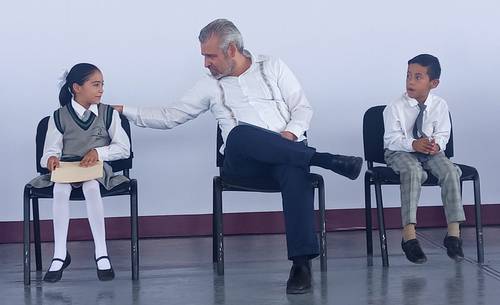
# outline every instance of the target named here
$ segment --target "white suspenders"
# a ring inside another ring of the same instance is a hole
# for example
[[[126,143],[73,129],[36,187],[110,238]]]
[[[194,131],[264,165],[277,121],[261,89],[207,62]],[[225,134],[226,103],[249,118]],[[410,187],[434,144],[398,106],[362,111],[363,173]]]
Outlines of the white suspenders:
[[[285,122],[287,122],[286,116],[283,114],[281,109],[279,106],[279,101],[276,100],[275,95],[268,77],[267,76],[264,71],[264,62],[260,60],[259,65],[259,70],[264,82],[266,85],[271,95],[271,99],[276,103],[275,107],[276,106],[280,115],[284,121]],[[237,121],[232,110],[227,106],[226,101],[224,90],[220,80],[216,80],[221,94],[221,100],[223,107],[227,109],[229,112],[231,116],[236,122],[237,124]]]

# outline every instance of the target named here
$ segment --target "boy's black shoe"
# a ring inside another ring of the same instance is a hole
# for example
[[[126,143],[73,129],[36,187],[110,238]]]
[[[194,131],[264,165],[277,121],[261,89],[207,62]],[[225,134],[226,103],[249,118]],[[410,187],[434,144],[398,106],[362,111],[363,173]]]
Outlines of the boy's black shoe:
[[[110,269],[108,269],[102,270],[97,267],[97,275],[99,280],[102,281],[109,281],[114,279],[115,275],[114,271],[109,258],[108,256],[102,256],[96,259],[95,260],[97,266],[98,261],[102,259],[108,259],[108,260],[110,264]]]
[[[311,270],[308,262],[305,264],[293,264],[291,269],[289,278],[287,282],[287,286],[286,291],[287,294],[302,294],[307,293],[311,291]]]
[[[461,238],[453,236],[450,236],[446,235],[444,239],[443,243],[447,250],[447,255],[452,259],[458,262],[462,261],[464,259],[464,255],[462,247],[462,242]]]
[[[62,277],[63,270],[67,267],[68,267],[71,262],[71,257],[69,253],[67,251],[66,257],[64,260],[57,258],[55,258],[51,261],[59,261],[63,262],[63,263],[62,267],[58,270],[54,271],[47,271],[43,279],[43,281],[53,283],[59,281]],[[50,270],[50,265],[49,268]]]
[[[427,261],[427,260],[426,256],[421,248],[417,239],[413,239],[406,241],[402,240],[401,245],[406,257],[409,261],[417,264],[421,264]]]

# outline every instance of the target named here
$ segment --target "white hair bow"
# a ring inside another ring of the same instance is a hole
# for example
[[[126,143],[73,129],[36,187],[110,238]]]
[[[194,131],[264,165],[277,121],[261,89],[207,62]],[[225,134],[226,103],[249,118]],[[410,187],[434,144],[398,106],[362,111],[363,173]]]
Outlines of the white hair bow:
[[[58,86],[60,91],[61,89],[65,84],[66,82],[66,79],[69,73],[68,70],[65,70],[65,71],[61,77],[60,76]]]

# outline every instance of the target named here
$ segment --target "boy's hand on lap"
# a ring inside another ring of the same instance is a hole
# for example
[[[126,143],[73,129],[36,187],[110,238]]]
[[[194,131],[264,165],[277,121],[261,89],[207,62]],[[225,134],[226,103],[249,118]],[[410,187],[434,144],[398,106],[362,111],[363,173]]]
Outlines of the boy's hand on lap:
[[[85,167],[89,167],[95,165],[97,162],[99,160],[97,151],[95,149],[91,149],[91,150],[87,152],[83,158],[80,163],[80,166]]]
[[[435,155],[436,154],[440,151],[440,147],[439,144],[435,143],[435,141],[433,141],[431,142],[432,146],[432,149],[430,153],[431,155]]]
[[[415,151],[418,152],[426,154],[430,154],[434,152],[435,148],[434,149],[435,144],[431,143],[427,138],[422,138],[413,141],[412,146]]]
[[[50,156],[47,162],[47,168],[50,172],[51,171],[55,170],[55,168],[59,167],[59,159],[55,156]]]

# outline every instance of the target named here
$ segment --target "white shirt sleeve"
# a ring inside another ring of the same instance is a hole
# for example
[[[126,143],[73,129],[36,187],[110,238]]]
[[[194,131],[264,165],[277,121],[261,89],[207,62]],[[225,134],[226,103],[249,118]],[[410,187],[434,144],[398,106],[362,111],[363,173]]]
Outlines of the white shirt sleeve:
[[[195,118],[202,113],[208,110],[210,106],[209,88],[208,87],[207,81],[203,80],[198,83],[181,98],[179,102],[173,105],[165,107],[149,107],[139,108],[124,106],[123,110],[123,114],[136,125],[140,127],[145,127],[159,129],[170,129]]]
[[[121,125],[121,120],[118,112],[113,110],[112,121],[108,131],[111,141],[109,145],[95,148],[98,154],[99,160],[106,161],[111,161],[128,158],[130,155],[130,145],[129,138],[125,131]]]
[[[304,132],[308,130],[313,113],[312,107],[309,103],[299,82],[293,73],[283,61],[278,60],[278,75],[277,73],[278,84],[285,103],[287,104],[291,115],[290,121],[288,123],[285,130],[291,132],[299,138]]]
[[[412,144],[415,139],[410,135],[408,135],[405,131],[404,123],[403,123],[398,115],[398,111],[394,105],[388,105],[384,110],[383,115],[385,132],[384,133],[384,147],[390,150],[397,151],[414,152]]]
[[[52,155],[60,159],[62,153],[63,141],[63,136],[56,127],[54,121],[53,116],[51,116],[48,123],[47,131],[44,145],[43,154],[40,160],[40,164],[42,168],[47,168],[47,164],[48,160]]]
[[[435,141],[440,147],[440,151],[444,151],[449,140],[451,132],[451,123],[449,115],[449,110],[447,104],[444,102],[439,112],[439,118],[438,118],[432,135]]]

